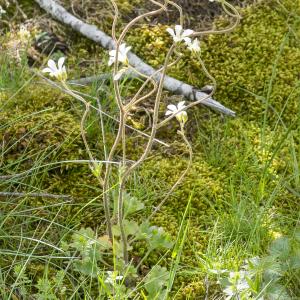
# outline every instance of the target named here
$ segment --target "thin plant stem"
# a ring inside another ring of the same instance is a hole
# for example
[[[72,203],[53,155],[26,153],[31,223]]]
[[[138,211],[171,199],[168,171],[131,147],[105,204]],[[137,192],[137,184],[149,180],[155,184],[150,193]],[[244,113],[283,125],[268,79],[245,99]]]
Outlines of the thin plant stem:
[[[192,148],[187,138],[186,137],[183,124],[181,122],[180,127],[181,125],[181,130],[177,132],[179,133],[186,145],[189,152],[189,159],[188,164],[186,168],[182,173],[178,179],[171,188],[163,199],[150,215],[147,220],[149,220],[157,213],[173,192],[182,181],[190,169],[192,165],[193,153]]]
[[[70,89],[69,88],[65,88],[57,84],[51,80],[40,74],[37,74],[41,77],[46,81],[49,85],[54,86],[64,92],[70,95],[84,104],[85,104],[86,100],[81,96],[79,94],[81,93],[76,93]],[[120,121],[113,117],[109,114],[92,105],[90,105],[90,107],[99,112],[99,110],[102,114],[118,123]],[[133,127],[126,124],[126,127],[138,133],[145,138],[149,138],[149,135]],[[156,142],[166,147],[170,147],[170,145],[156,138],[155,137],[155,142]],[[97,100],[97,98],[87,95],[83,95],[88,97],[90,97],[89,98]]]
[[[142,264],[150,254],[152,251],[152,250],[153,249],[149,248],[146,253],[140,261],[136,267],[137,271],[139,269]]]
[[[226,1],[222,1],[222,7],[225,8],[225,12],[228,13],[228,11],[226,8],[226,6],[234,12],[234,14],[230,13],[229,14],[230,16],[235,17],[235,21],[234,24],[224,29],[218,30],[210,30],[204,31],[194,32],[192,36],[194,37],[199,36],[207,35],[212,34],[222,34],[230,32],[234,30],[238,25],[240,21],[241,17],[238,11],[234,6],[230,4]]]
[[[124,187],[121,183],[119,188],[118,203],[118,222],[120,229],[122,245],[123,245],[123,254],[125,265],[129,264],[128,263],[128,244],[126,235],[125,230],[123,224],[123,193]]]
[[[40,197],[58,199],[65,199],[70,200],[71,198],[71,196],[67,195],[60,195],[45,193],[34,193],[28,192],[30,193],[20,192],[0,192],[0,197]]]
[[[122,166],[120,172],[124,173],[123,172],[125,168],[126,149],[125,140],[126,142],[125,128],[127,116],[120,94],[119,83],[116,79],[113,81],[116,100],[119,110],[120,115],[119,118],[119,127],[117,135],[108,157],[108,160],[112,158],[119,142],[122,141],[122,145],[123,155],[122,153],[123,161]],[[121,237],[123,248],[123,253],[125,264],[129,263],[128,262],[127,240],[123,225],[123,192],[126,175],[126,171],[122,178],[120,179],[118,195],[118,222],[120,229],[121,233]],[[116,51],[114,67],[114,71],[113,78],[118,72],[118,64],[119,46],[123,40],[127,32],[136,22],[142,18],[149,16],[155,15],[164,10],[164,5],[160,9],[146,13],[133,19],[133,20],[126,25],[119,38],[116,45]],[[106,170],[104,178],[103,191],[103,195],[108,203],[108,196],[106,192],[109,187],[109,182],[110,174],[111,170],[110,165],[106,165]],[[159,88],[159,99],[161,93],[163,81],[160,81]],[[153,135],[153,129],[149,139],[151,142],[151,149],[154,133]],[[146,149],[146,153],[150,150]],[[165,1],[165,8],[167,4]],[[113,26],[113,32],[115,29]],[[164,75],[161,77],[164,78]]]
[[[217,85],[215,78],[209,73],[200,55],[198,55],[198,58],[201,65],[202,69],[207,77],[212,81],[213,85],[213,87],[210,93],[202,99],[199,100],[188,104],[188,105],[177,111],[179,112],[183,112],[181,111],[186,110],[194,106],[211,97],[215,92]],[[164,120],[159,123],[157,127],[160,128],[166,124],[177,115],[173,114],[172,115],[168,117]]]
[[[152,129],[149,139],[144,152],[141,156],[132,166],[127,169],[124,175],[124,179],[137,167],[143,162],[151,150],[152,148],[154,136],[156,135],[158,118],[158,113],[161,96],[163,85],[164,78],[166,74],[168,62],[173,51],[176,45],[172,45],[166,57],[165,64],[164,63],[165,68],[163,70],[162,75],[160,79],[159,86],[157,94],[155,101],[154,110],[153,120]]]
[[[106,191],[109,189],[105,189],[103,195],[103,203],[105,215],[106,222],[107,224],[107,228],[108,234],[110,239],[112,239],[112,227],[110,213],[110,211],[109,202]],[[81,99],[79,100],[84,103],[86,107],[86,109],[82,119],[81,126],[81,132],[84,129],[82,128],[85,117],[88,111],[89,105],[87,101],[82,97],[76,94],[70,89],[69,88],[65,82],[62,82],[62,84],[65,89],[69,91],[69,93],[77,99]],[[97,176],[99,182],[103,188],[104,190],[105,180],[105,178],[103,182],[101,177],[101,179],[100,180],[100,176]],[[110,164],[106,164],[106,169],[110,168]],[[92,154],[91,156],[93,161],[94,161]],[[85,137],[85,135],[82,136]]]
[[[105,161],[107,158],[107,152],[106,141],[104,128],[103,115],[102,111],[102,107],[100,103],[99,99],[97,96],[98,114],[99,112],[100,124],[101,131],[103,146],[104,155]]]

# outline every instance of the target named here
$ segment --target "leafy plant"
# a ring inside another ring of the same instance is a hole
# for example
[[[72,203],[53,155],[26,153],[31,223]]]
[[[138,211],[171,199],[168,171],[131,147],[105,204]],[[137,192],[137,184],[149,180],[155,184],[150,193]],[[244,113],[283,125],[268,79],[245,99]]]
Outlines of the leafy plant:
[[[76,250],[80,254],[80,258],[74,260],[74,265],[76,270],[82,274],[97,277],[99,270],[97,263],[103,259],[103,255],[107,250],[111,249],[112,245],[107,236],[97,237],[94,232],[91,228],[81,228],[79,231],[74,233],[72,237],[72,243],[69,245]]]
[[[293,277],[298,280],[300,272],[300,248],[299,229],[297,229],[292,237],[282,236],[273,241],[269,246],[268,255],[261,257],[248,258],[238,271],[233,271],[218,269],[208,269],[208,273],[217,275],[219,283],[220,283],[227,298],[225,299],[250,299],[283,300],[294,299],[287,288],[290,281],[293,281]]]
[[[169,273],[165,267],[158,266],[154,266],[148,274],[145,279],[145,282],[144,287],[147,292],[147,299],[156,300],[161,300],[165,299],[167,291],[166,287],[168,279],[169,279]]]

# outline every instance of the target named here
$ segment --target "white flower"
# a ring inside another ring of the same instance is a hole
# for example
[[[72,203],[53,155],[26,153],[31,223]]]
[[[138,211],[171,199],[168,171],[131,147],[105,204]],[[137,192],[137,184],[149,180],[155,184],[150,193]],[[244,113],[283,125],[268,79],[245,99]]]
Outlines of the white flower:
[[[237,295],[239,295],[249,289],[250,287],[246,279],[246,278],[249,274],[249,272],[242,270],[238,272],[230,272],[229,275],[229,279],[230,285],[226,287],[223,291],[227,296],[226,300],[229,299],[227,300],[231,299]]]
[[[185,101],[180,101],[177,106],[172,104],[168,105],[167,108],[168,109],[165,114],[166,116],[170,115],[174,115],[175,114],[177,120],[181,123],[186,123],[187,119],[187,112],[184,110],[183,110],[186,106],[184,105]]]
[[[5,11],[1,5],[0,6],[0,17],[4,14],[6,13],[6,9]]]
[[[130,46],[128,47],[127,48],[125,43],[123,43],[119,46],[118,57],[118,61],[125,64],[128,64],[128,60],[127,55],[131,48]],[[116,50],[111,50],[110,52],[109,50],[110,59],[109,57],[108,65],[110,66],[115,63],[116,59]]]
[[[200,50],[200,43],[198,39],[197,38],[195,39],[191,42],[192,41],[187,41],[186,43],[189,50],[193,52],[200,52],[201,48]]]
[[[224,294],[228,296],[227,298],[226,296],[226,300],[232,299],[236,294],[236,291],[234,286],[231,285],[229,286],[224,289],[223,290]]]
[[[250,288],[249,284],[248,283],[245,279],[238,281],[236,287],[237,291],[240,292],[241,292],[246,289]]]
[[[172,37],[175,43],[177,43],[183,41],[183,40],[187,42],[187,43],[192,41],[191,40],[189,37],[194,31],[189,29],[185,30],[184,31],[181,25],[175,25],[175,30],[174,30],[171,28],[167,28],[166,30]]]
[[[65,60],[64,56],[58,59],[57,67],[56,64],[51,58],[48,62],[48,67],[43,69],[42,72],[47,73],[52,77],[54,77],[61,81],[65,81],[67,78],[67,74],[65,66],[63,65]]]
[[[230,285],[226,287],[223,291],[226,296],[227,294],[227,296],[226,300],[229,299],[231,299],[237,295],[239,295],[246,290],[250,288],[248,283],[247,283],[245,279],[240,281],[239,281],[235,284]]]
[[[116,271],[107,271],[107,275],[108,275],[105,281],[105,283],[107,283],[113,285],[115,284],[115,282],[123,279],[123,276],[120,275],[118,276]]]

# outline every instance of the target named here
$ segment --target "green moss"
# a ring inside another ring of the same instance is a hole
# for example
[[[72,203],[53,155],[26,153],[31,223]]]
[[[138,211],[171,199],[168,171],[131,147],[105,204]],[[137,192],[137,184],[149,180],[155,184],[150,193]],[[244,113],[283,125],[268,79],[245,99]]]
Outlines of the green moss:
[[[223,187],[224,175],[218,168],[213,168],[208,165],[200,157],[196,157],[192,167],[186,176],[182,184],[180,184],[161,209],[155,216],[153,220],[158,225],[163,227],[176,238],[183,213],[187,205],[189,197],[192,195],[192,200],[190,214],[190,227],[188,235],[188,239],[191,243],[187,243],[183,260],[187,263],[193,264],[193,251],[205,249],[207,241],[207,236],[199,231],[205,229],[213,224],[215,218],[219,210],[224,209],[222,201],[227,194]],[[156,156],[155,159],[145,162],[140,174],[144,184],[148,186],[148,189],[152,187],[159,191],[158,197],[153,205],[158,205],[165,194],[176,181],[185,169],[187,164],[187,160],[177,157],[167,158]],[[190,248],[191,244],[195,245],[194,249]]]
[[[283,113],[284,120],[290,120],[292,115],[299,112],[298,101],[299,89],[295,89],[299,82],[299,67],[298,63],[300,59],[299,40],[299,17],[295,14],[300,13],[297,4],[290,0],[282,1],[286,8],[286,12],[278,1],[263,2],[240,11],[242,16],[241,24],[230,34],[210,35],[202,41],[202,57],[209,71],[216,79],[218,86],[215,98],[234,110],[239,114],[246,114],[253,119],[257,119],[265,110],[266,102],[274,108],[269,111],[269,117],[273,119],[278,118],[274,112]],[[153,28],[144,27],[136,29],[128,40],[133,45],[136,52],[154,66],[161,65],[169,44],[164,42],[169,39],[164,26],[159,25]],[[189,82],[200,87],[209,83],[202,71],[198,61],[185,51],[186,56],[176,67],[172,68],[170,74],[181,80]],[[221,27],[228,25],[228,19],[218,19],[216,26]],[[272,87],[268,95],[268,89],[271,85],[271,77],[273,76]],[[288,17],[288,10],[292,13]],[[258,96],[256,97],[250,94],[252,93]],[[272,69],[276,65],[275,71]]]
[[[43,110],[51,109],[55,111],[60,111],[70,109],[72,105],[71,100],[72,98],[59,90],[59,89],[49,86],[40,82],[32,81],[34,82],[26,82],[26,83],[19,92],[14,95],[12,92],[4,94],[4,97],[0,100],[7,106],[7,110],[10,115],[13,116],[17,114],[26,113],[26,112],[30,113],[37,112]]]
[[[184,278],[181,278],[182,282],[182,287],[183,288],[179,289],[178,293],[175,297],[176,300],[193,299],[202,299],[205,295],[205,288],[202,281],[199,281],[191,282],[190,278],[184,285]]]
[[[299,28],[295,14],[291,14],[289,20],[277,1],[269,1],[241,11],[242,17],[241,25],[231,34],[210,36],[202,40],[202,56],[209,70],[216,78],[218,85],[216,98],[245,117],[225,121],[216,116],[195,114],[200,121],[195,125],[195,116],[189,115],[190,120],[187,126],[188,134],[194,145],[195,158],[191,169],[184,180],[153,219],[153,223],[164,228],[175,238],[189,198],[193,194],[189,216],[189,228],[181,262],[187,266],[197,266],[194,253],[204,253],[211,237],[210,232],[217,219],[229,228],[217,228],[219,234],[228,237],[236,224],[241,224],[238,213],[234,214],[233,205],[245,201],[263,208],[270,204],[269,215],[277,214],[275,218],[268,218],[262,229],[262,244],[267,244],[269,226],[273,222],[282,229],[287,226],[286,216],[292,216],[291,224],[297,220],[295,209],[298,199],[297,188],[297,161],[291,159],[291,139],[287,140],[277,149],[286,132],[284,126],[262,126],[260,118],[263,114],[266,100],[273,108],[266,117],[278,120],[274,108],[279,114],[283,110],[282,119],[288,123],[299,111],[298,102],[299,90],[294,89],[298,82],[300,54],[298,42]],[[6,125],[1,128],[0,137],[8,150],[5,154],[6,163],[23,161],[17,170],[30,168],[36,159],[43,155],[45,161],[87,158],[80,135],[80,116],[74,108],[71,99],[55,89],[32,83],[8,101],[13,94],[1,93],[1,103],[6,102],[5,111],[1,113],[1,119]],[[75,202],[60,212],[71,222],[78,223],[95,228],[104,220],[101,199],[95,198],[101,194],[101,189],[87,166],[70,165],[46,172],[38,181],[39,188],[58,194],[70,194]],[[141,195],[145,190],[150,196],[142,196],[151,207],[158,204],[187,166],[187,160],[182,153],[185,149],[180,142],[174,142],[174,151],[166,149],[162,156],[156,152],[140,167],[138,179],[140,185],[135,187]],[[151,28],[143,27],[134,30],[128,41],[144,59],[154,66],[162,64],[170,40],[164,26],[159,25]],[[183,49],[185,56],[178,66],[171,69],[171,74],[182,80],[201,86],[208,83],[201,71],[200,64]],[[182,287],[178,299],[199,299],[206,293],[201,278],[180,275],[176,280],[175,289]],[[127,144],[129,159],[137,159],[144,148],[143,140],[128,137]],[[83,38],[69,58],[68,66],[71,70],[77,61],[76,50],[85,46]],[[299,136],[297,128],[293,129],[288,137],[293,138],[295,158],[298,154]],[[82,58],[86,58],[94,51],[104,56],[104,52],[90,46],[77,54]],[[92,146],[97,145],[98,136],[91,128],[88,133]],[[236,230],[233,234],[244,242],[249,234]],[[169,137],[176,134],[176,122],[167,128]],[[160,257],[154,253],[146,262],[154,265]],[[287,10],[299,9],[290,1],[285,0]],[[79,77],[87,73],[79,73],[80,65],[70,77]],[[287,174],[291,177],[281,187],[281,178]],[[253,206],[246,216],[251,219],[256,212]],[[132,9],[128,1],[121,1],[124,9]],[[227,24],[228,20],[220,18],[217,27]],[[145,253],[144,245],[140,245],[138,255]],[[268,89],[273,72],[274,78],[268,95]],[[285,38],[290,26],[294,30]],[[285,185],[293,187],[293,192],[286,189]],[[260,96],[255,98],[244,90]],[[88,120],[91,124],[97,117]],[[111,145],[111,134],[107,143]],[[272,68],[277,60],[276,68]],[[267,164],[269,169],[264,172]],[[24,118],[18,119],[21,114]]]
[[[6,159],[15,161],[19,159],[24,160],[26,155],[32,160],[35,156],[35,160],[40,155],[50,158],[59,157],[61,159],[77,159],[81,157],[83,153],[83,148],[79,133],[79,125],[77,120],[75,120],[73,116],[65,112],[57,112],[45,111],[45,112],[30,115],[18,121],[15,120],[12,126],[1,132],[0,134],[7,148]]]

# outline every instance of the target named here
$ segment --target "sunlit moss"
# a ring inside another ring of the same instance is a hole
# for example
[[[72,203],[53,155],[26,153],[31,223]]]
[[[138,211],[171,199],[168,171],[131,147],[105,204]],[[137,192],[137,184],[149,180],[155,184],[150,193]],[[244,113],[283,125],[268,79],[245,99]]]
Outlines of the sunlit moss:
[[[282,1],[287,10],[283,9],[282,5],[277,1],[268,1],[268,3],[262,2],[241,11],[242,19],[240,25],[230,34],[210,35],[202,40],[202,57],[209,71],[216,79],[218,86],[215,98],[241,114],[247,113],[248,117],[255,119],[260,118],[267,105],[269,110],[268,117],[276,121],[281,113],[284,120],[288,120],[299,111],[298,103],[299,89],[296,88],[299,82],[299,71],[298,62],[300,58],[299,41],[299,23],[297,15],[299,8],[294,1]],[[165,26],[160,25],[150,28],[143,27],[136,30],[129,39],[137,53],[155,67],[162,63],[169,44],[163,43],[168,37]],[[186,52],[186,56],[176,67],[172,68],[170,74],[180,79],[201,87],[209,82],[201,70],[199,62],[191,57],[190,53]],[[218,27],[229,25],[226,18],[217,20]],[[288,11],[293,11],[289,16]]]
[[[297,204],[297,162],[291,160],[291,152],[284,143],[280,144],[280,140],[285,138],[285,128],[281,121],[288,123],[299,113],[298,101],[299,89],[295,88],[299,82],[299,68],[300,54],[298,42],[299,28],[295,14],[298,8],[290,1],[283,1],[288,10],[295,9],[288,20],[285,10],[275,1],[258,4],[241,12],[243,18],[239,27],[228,35],[209,36],[202,41],[202,55],[208,69],[216,78],[218,85],[216,98],[245,117],[223,122],[217,118],[203,117],[195,134],[187,132],[195,147],[195,156],[192,168],[183,181],[152,220],[154,224],[163,227],[176,239],[184,210],[191,196],[191,207],[188,215],[189,228],[181,262],[189,266],[195,266],[195,252],[201,253],[207,248],[211,228],[216,224],[218,218],[225,223],[231,217],[230,212],[232,195],[236,196],[238,201],[245,199],[256,202],[263,208],[267,199],[271,198],[274,204],[269,211],[275,215],[262,230],[267,231],[270,222],[285,226],[286,220],[282,216],[291,215]],[[4,158],[9,162],[21,158],[23,149],[39,153],[49,151],[49,158],[70,159],[87,158],[80,135],[80,116],[74,111],[69,97],[54,89],[35,84],[10,99],[10,95],[2,91],[0,96],[2,101],[8,101],[5,112],[1,113],[2,121],[11,125],[0,132],[0,140],[4,140],[4,147],[12,146]],[[86,226],[97,227],[103,220],[100,187],[87,166],[83,167],[72,165],[48,173],[48,177],[43,179],[42,184],[44,188],[53,193],[71,195],[75,200],[74,205],[61,213],[79,220]],[[187,160],[181,152],[176,149],[173,154],[163,149],[167,154],[159,155],[155,152],[140,168],[139,173],[142,188],[149,190],[156,190],[156,198],[150,199],[152,207],[158,205],[172,185],[187,166]],[[164,41],[169,39],[164,26],[159,25],[151,28],[144,27],[134,30],[128,41],[147,62],[156,67],[162,63],[168,46]],[[179,65],[171,69],[171,75],[198,86],[209,83],[201,72],[200,64],[185,51],[185,57]],[[188,296],[192,299],[198,299],[206,293],[201,279],[195,280],[181,274],[176,280],[176,289],[182,287],[179,298]],[[128,157],[135,160],[143,149],[143,142],[128,138]],[[291,130],[288,143],[293,143],[296,157],[299,143],[299,136],[296,130]],[[280,177],[289,174],[291,179],[277,190]],[[124,10],[132,10],[132,3],[121,0]],[[153,264],[157,263],[158,255],[153,254],[146,263]],[[261,127],[265,107],[269,107],[265,122],[265,129]],[[70,66],[76,63],[75,50],[69,57]],[[269,118],[281,125],[276,128],[267,125]],[[89,56],[89,51],[83,50],[78,54],[83,57]],[[72,75],[81,77],[79,65]],[[14,119],[20,114],[29,116],[21,120]],[[91,134],[92,144],[97,145],[96,136]],[[228,20],[220,19],[218,25],[226,24]],[[145,249],[141,248],[137,254],[141,255],[145,253]],[[83,48],[85,43],[83,39],[78,48]],[[235,223],[229,224],[229,232]],[[191,115],[190,126],[194,122]],[[250,95],[248,91],[258,96]],[[238,231],[233,234],[241,235]]]

